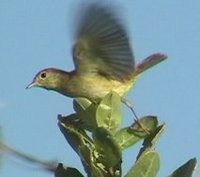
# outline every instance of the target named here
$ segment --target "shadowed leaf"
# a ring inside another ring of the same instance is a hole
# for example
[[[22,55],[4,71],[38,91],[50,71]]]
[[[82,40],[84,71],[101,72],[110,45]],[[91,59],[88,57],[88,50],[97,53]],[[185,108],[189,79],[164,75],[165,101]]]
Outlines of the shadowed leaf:
[[[84,177],[76,168],[72,168],[70,167],[64,168],[62,164],[58,164],[58,166],[55,171],[55,177]]]
[[[167,177],[193,177],[194,175],[195,170],[197,167],[197,160],[198,159],[195,158],[191,159],[184,164],[176,170],[169,176]]]
[[[155,144],[162,134],[164,130],[164,124],[159,126],[153,131],[155,132],[153,132],[147,137],[145,139],[143,143],[143,146],[140,150],[138,154],[137,159],[139,159],[140,155],[145,151],[148,149],[152,148]]]
[[[98,105],[91,102],[88,99],[84,98],[73,99],[73,107],[76,112],[78,117],[81,121],[82,123],[82,127],[87,130],[90,131],[96,129],[97,125],[95,115],[96,117],[96,109]]]
[[[121,169],[122,155],[121,150],[119,146],[115,140],[113,138],[112,134],[107,130],[103,128],[99,128],[93,133],[93,137],[96,151],[97,151],[97,158],[99,162],[103,164],[107,170],[108,171],[116,174],[114,175],[117,177],[116,173],[117,174],[120,175],[121,173]],[[110,170],[111,169],[113,170]]]
[[[72,114],[66,117],[58,117],[59,120],[58,125],[61,131],[66,139],[70,145],[79,156],[86,172],[88,176],[93,176],[104,177],[106,173],[96,162],[95,145],[94,147],[93,141],[86,133],[82,128],[80,125],[79,119],[77,119],[77,115],[76,114]]]
[[[150,135],[142,129],[138,124],[136,121],[132,126],[124,128],[123,128],[116,133],[115,136],[116,140],[120,146],[122,150],[123,150],[135,144],[141,140]],[[153,132],[156,128],[158,124],[157,118],[153,116],[146,116],[140,119],[139,118],[139,122],[150,132]]]

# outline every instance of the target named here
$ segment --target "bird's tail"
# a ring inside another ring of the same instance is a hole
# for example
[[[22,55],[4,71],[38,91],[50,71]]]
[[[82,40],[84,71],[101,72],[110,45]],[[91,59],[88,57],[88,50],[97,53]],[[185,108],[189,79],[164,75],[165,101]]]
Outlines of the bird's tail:
[[[134,70],[134,75],[135,77],[139,75],[143,72],[159,63],[165,60],[166,58],[167,60],[167,55],[159,53],[154,53],[156,54],[153,54],[146,58],[136,65],[135,72]]]

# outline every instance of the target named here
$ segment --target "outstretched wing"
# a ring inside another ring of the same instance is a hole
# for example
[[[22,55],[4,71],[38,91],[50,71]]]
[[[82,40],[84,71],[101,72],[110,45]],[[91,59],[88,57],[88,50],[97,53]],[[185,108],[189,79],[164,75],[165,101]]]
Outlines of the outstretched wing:
[[[134,68],[134,58],[133,53],[131,49],[130,42],[125,28],[117,17],[112,8],[107,7],[99,4],[91,4],[84,10],[84,14],[78,14],[83,16],[78,25],[76,40],[73,50],[73,57],[76,71],[82,74],[87,74],[93,73],[102,75],[109,79],[113,79],[123,81],[130,78],[133,74]]]

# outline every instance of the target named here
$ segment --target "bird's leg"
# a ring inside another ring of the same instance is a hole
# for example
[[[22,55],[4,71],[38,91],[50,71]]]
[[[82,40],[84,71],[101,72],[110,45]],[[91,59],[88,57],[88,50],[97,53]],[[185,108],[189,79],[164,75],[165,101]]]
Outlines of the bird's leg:
[[[131,102],[124,98],[122,98],[122,102],[130,109],[133,114],[135,118],[134,120],[136,121],[140,120],[139,119],[134,109],[133,108],[132,104],[131,103]]]
[[[139,120],[139,119],[134,109],[133,108],[132,104],[131,103],[131,102],[124,98],[122,98],[121,101],[130,109],[134,116],[135,117],[134,120],[142,130],[146,132],[148,135],[149,133],[149,132],[142,124]]]

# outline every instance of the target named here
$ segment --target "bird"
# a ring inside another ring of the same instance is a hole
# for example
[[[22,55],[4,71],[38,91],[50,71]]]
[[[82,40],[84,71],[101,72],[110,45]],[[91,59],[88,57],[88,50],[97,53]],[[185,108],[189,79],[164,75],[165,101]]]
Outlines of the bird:
[[[79,12],[79,21],[76,26],[75,33],[75,42],[72,48],[72,57],[75,68],[71,71],[65,71],[61,69],[53,68],[47,68],[40,71],[36,74],[33,80],[26,88],[39,87],[48,90],[56,91],[57,92],[68,97],[75,98],[81,97],[86,98],[95,103],[99,102],[111,91],[115,92],[122,98],[124,98],[127,92],[134,86],[136,81],[141,74],[148,69],[159,63],[167,58],[167,55],[160,53],[155,53],[136,64],[134,54],[132,48],[131,41],[124,23],[122,19],[112,7],[96,3],[90,4],[83,10]]]

